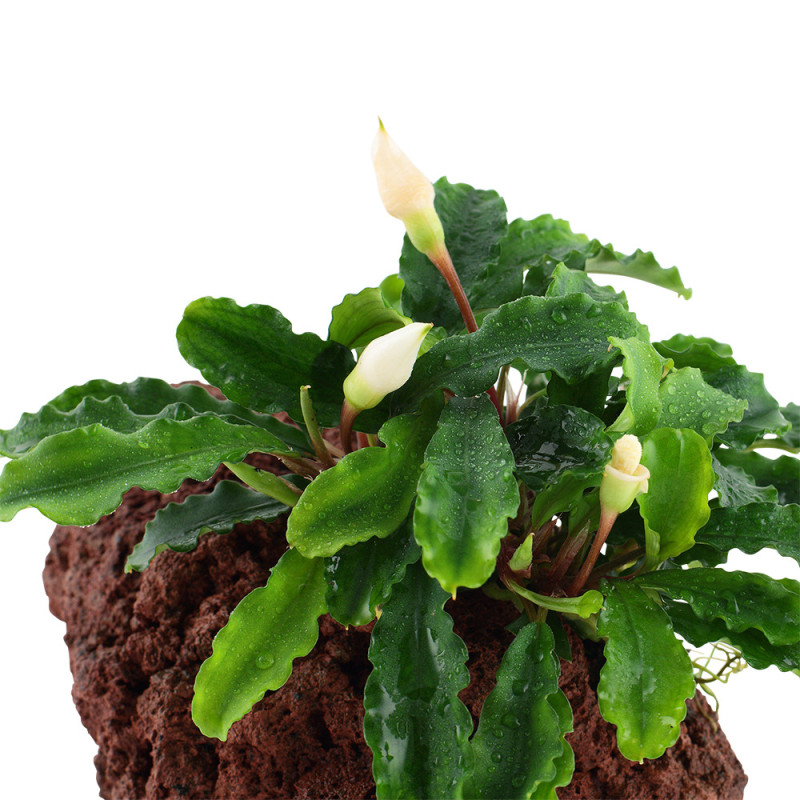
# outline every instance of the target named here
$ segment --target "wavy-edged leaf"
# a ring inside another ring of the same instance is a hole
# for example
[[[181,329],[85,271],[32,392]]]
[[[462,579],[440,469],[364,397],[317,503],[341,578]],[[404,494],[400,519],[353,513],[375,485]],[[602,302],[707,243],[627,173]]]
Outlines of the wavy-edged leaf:
[[[759,573],[728,571],[716,568],[696,568],[692,569],[671,569],[648,573],[633,579],[639,586],[657,590],[672,598],[686,601],[698,617],[707,621],[717,619],[723,620],[730,631],[737,633],[753,628],[762,631],[770,643],[776,645],[790,645],[800,641],[800,583],[790,579],[775,580]]]
[[[382,291],[378,288],[367,288],[356,294],[347,294],[341,303],[332,309],[332,318],[328,332],[329,340],[338,342],[349,349],[364,347],[374,339],[405,326],[410,320],[385,304]]]
[[[641,436],[655,428],[661,414],[661,402],[659,388],[664,366],[662,358],[650,344],[635,337],[624,339],[616,337],[608,337],[612,346],[619,349],[623,356],[622,371],[628,382],[626,390],[626,404],[622,412],[609,430]]]
[[[158,419],[129,434],[120,433],[95,425],[50,436],[25,455],[6,464],[0,478],[0,520],[8,521],[24,507],[34,507],[60,525],[89,525],[118,507],[124,492],[135,486],[165,493],[175,492],[184,479],[207,480],[222,461],[240,462],[251,452],[286,452],[285,445],[265,429],[212,416],[199,416],[185,421]]]
[[[790,430],[791,425],[782,415],[778,402],[765,388],[763,374],[750,372],[743,366],[725,366],[716,372],[706,374],[706,381],[712,386],[734,397],[747,402],[747,407],[740,422],[733,422],[726,432],[718,435],[719,439],[731,447],[739,449],[745,449],[768,434],[782,435]]]
[[[570,474],[578,478],[596,478],[598,483],[603,470],[610,458],[613,441],[606,432],[604,422],[584,409],[565,405],[542,407],[536,416],[527,417],[507,427],[506,433],[515,459],[517,473],[530,489],[539,492],[547,486],[554,484],[565,474]]]
[[[684,286],[677,268],[663,269],[651,253],[638,250],[627,256],[615,251],[611,245],[603,245],[596,239],[591,240],[583,234],[573,233],[568,222],[546,214],[531,220],[516,219],[509,226],[509,231],[502,248],[504,260],[509,264],[528,266],[554,265],[560,262],[573,269],[582,269],[588,272],[622,275],[651,283],[675,292],[688,299],[692,291]]]
[[[697,531],[707,523],[710,513],[708,497],[715,482],[709,450],[703,438],[692,430],[661,428],[650,433],[643,442],[642,462],[650,471],[649,490],[637,498],[641,515],[645,522],[648,564],[654,565],[691,548]]]
[[[475,767],[465,789],[466,797],[505,800],[528,798],[540,783],[551,783],[557,776],[556,760],[563,755],[563,729],[560,716],[549,700],[559,692],[559,664],[554,652],[553,634],[547,624],[532,622],[520,630],[504,655],[496,675],[496,684],[483,703],[478,728],[472,740]]]
[[[552,597],[539,594],[517,585],[513,585],[513,591],[536,605],[559,613],[575,615],[585,619],[599,612],[603,604],[603,595],[595,590],[590,590],[576,597]]]
[[[616,302],[628,309],[627,299],[624,292],[617,292],[613,287],[597,285],[584,271],[567,268],[563,263],[559,263],[553,271],[545,296],[561,296],[573,293],[585,293],[598,302]]]
[[[534,372],[554,371],[570,383],[580,380],[592,372],[602,370],[614,363],[616,356],[608,352],[608,336],[646,336],[646,328],[617,303],[597,303],[586,295],[575,294],[562,297],[524,297],[500,307],[486,316],[480,329],[475,333],[448,337],[418,359],[408,383],[394,394],[393,401],[396,405],[408,404],[444,386],[459,396],[472,396],[482,393],[495,382],[500,367],[518,359]]]
[[[183,502],[170,504],[158,511],[153,519],[147,523],[142,541],[134,547],[125,564],[125,572],[144,570],[155,556],[167,549],[177,552],[189,552],[196,547],[200,537],[208,532],[229,533],[237,523],[248,523],[257,520],[268,522],[289,511],[289,507],[271,498],[250,489],[235,481],[220,481],[209,494],[189,495]]]
[[[773,503],[762,502],[733,507],[722,507],[713,509],[709,521],[695,536],[695,544],[716,550],[716,558],[705,558],[708,567],[726,562],[729,551],[735,548],[747,554],[753,554],[765,548],[775,549],[780,555],[792,558],[800,564],[800,505],[795,504],[783,506]],[[685,556],[691,556],[691,550]]]
[[[546,386],[547,394],[550,405],[563,405],[579,407],[598,417],[602,416],[606,406],[606,401],[611,389],[610,385],[612,366],[605,369],[591,374],[582,380],[569,384],[557,375],[552,375]]]
[[[777,447],[788,450],[794,453],[800,453],[800,406],[794,403],[790,403],[785,406],[781,407],[780,411],[783,417],[791,424],[791,429],[782,435],[773,439],[762,440],[756,443],[756,446],[769,447]]]
[[[460,280],[475,313],[498,306],[520,296],[522,289],[522,269],[510,269],[498,264],[499,244],[507,231],[506,207],[502,198],[494,191],[478,190],[466,184],[451,184],[445,177],[434,183],[435,193],[434,204],[444,229],[446,243]],[[400,259],[399,277],[405,282],[402,297],[403,312],[417,321],[432,322],[447,329],[450,333],[461,331],[465,324],[447,284],[427,257],[415,249],[406,235]]]
[[[391,419],[381,428],[379,436],[386,446],[363,448],[344,457],[333,467],[323,472],[306,488],[288,520],[286,539],[306,556],[332,556],[343,547],[365,541],[374,536],[383,538],[395,531],[405,520],[413,501],[426,447],[435,428],[440,406],[431,403],[422,413],[402,415]]]
[[[570,745],[566,740],[565,735],[573,731],[573,716],[571,706],[564,692],[560,690],[547,699],[550,704],[556,712],[560,731],[561,753],[555,758],[554,763],[556,769],[555,776],[548,781],[541,781],[535,788],[531,796],[531,800],[558,800],[556,788],[568,786],[571,782],[575,767],[575,755]]]
[[[712,466],[716,475],[714,488],[718,495],[719,506],[728,507],[740,506],[756,502],[778,503],[778,490],[773,486],[760,486],[756,484],[755,479],[742,469],[734,465],[727,466],[721,463],[716,456],[716,453],[712,453]]]
[[[328,613],[342,625],[365,625],[375,618],[377,608],[388,601],[394,584],[402,580],[408,565],[414,563],[419,559],[421,551],[413,536],[409,521],[385,539],[374,537],[364,542],[342,548],[338,553],[325,559],[325,579],[328,585],[327,596]]]
[[[691,367],[697,368],[704,372],[713,372],[727,366],[734,366],[736,362],[732,356],[732,350],[730,346],[707,337],[696,337],[680,334],[676,334],[669,339],[652,343],[656,350],[664,357],[672,360],[676,369]]]
[[[657,427],[665,427],[691,429],[704,437],[709,444],[716,434],[724,433],[730,423],[741,421],[748,402],[736,398],[708,384],[704,379],[700,370],[692,366],[671,371],[666,377],[660,387],[661,411]]]
[[[699,647],[712,642],[727,642],[739,649],[747,663],[756,669],[764,669],[773,665],[783,672],[800,670],[800,643],[788,645],[772,645],[761,631],[752,628],[737,632],[729,630],[722,619],[703,620],[695,614],[687,603],[674,601],[667,598],[662,598],[663,607],[672,620],[675,631],[694,646]]]
[[[457,695],[469,682],[466,646],[453,630],[451,617],[442,609],[448,597],[436,580],[426,574],[420,562],[407,568],[405,579],[396,585],[373,629],[368,656],[374,668],[367,680],[364,692],[364,736],[373,753],[373,773],[379,799],[428,798],[461,798],[463,782],[471,767],[471,751],[468,739],[472,732],[471,715]]]
[[[203,662],[196,678],[192,706],[192,718],[204,735],[225,741],[231,725],[245,715],[268,691],[280,688],[291,675],[293,659],[307,655],[313,649],[318,637],[318,617],[325,613],[325,585],[322,559],[305,559],[295,550],[288,550],[272,570],[267,585],[254,590],[242,599],[214,640],[212,655]]]
[[[272,307],[256,304],[240,307],[232,299],[205,297],[192,302],[186,309],[177,331],[179,349],[187,362],[198,369],[209,382],[221,389],[228,398],[257,412],[268,413],[287,411],[293,419],[303,420],[300,404],[300,387],[308,384],[318,421],[324,428],[338,425],[343,396],[342,383],[355,364],[351,352],[338,342],[324,341],[312,333],[294,334],[288,320]]]
[[[753,480],[758,487],[774,487],[777,492],[777,502],[783,505],[790,504],[800,504],[800,459],[787,455],[774,459],[768,458],[756,452],[745,452],[728,449],[719,449],[715,451],[716,461],[729,470],[735,468],[741,470]],[[767,496],[761,499],[768,500],[771,498]]]
[[[605,659],[597,689],[598,703],[602,716],[617,727],[617,744],[622,755],[633,761],[658,758],[677,740],[686,711],[686,701],[695,694],[695,684],[691,662],[684,647],[676,637],[670,619],[660,606],[637,587],[622,581],[613,581],[597,623],[598,635],[608,640],[604,649]]]
[[[513,472],[514,458],[499,421],[496,409],[486,394],[473,398],[452,398],[442,411],[438,426],[425,452],[425,463],[417,485],[417,497],[413,517],[414,536],[422,549],[422,562],[429,575],[436,578],[444,589],[454,595],[458,587],[477,588],[488,580],[494,569],[501,539],[508,533],[508,519],[516,515],[519,504],[519,492]]]
[[[150,378],[139,378],[132,382],[119,384],[103,380],[94,380],[82,385],[71,387],[36,412],[23,414],[15,428],[0,431],[0,455],[16,458],[23,455],[48,436],[95,424],[123,433],[132,433],[158,418],[185,420],[203,414],[213,414],[225,417],[232,422],[239,420],[265,429],[283,441],[289,449],[308,452],[310,446],[303,431],[279,421],[273,416],[256,413],[237,404],[216,399],[203,388],[195,385],[172,386],[162,380]]]

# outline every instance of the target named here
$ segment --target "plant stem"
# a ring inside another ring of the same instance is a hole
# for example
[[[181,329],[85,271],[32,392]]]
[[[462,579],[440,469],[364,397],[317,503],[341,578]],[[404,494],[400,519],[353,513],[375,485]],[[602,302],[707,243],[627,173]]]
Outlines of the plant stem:
[[[573,596],[579,594],[592,571],[600,554],[602,548],[609,534],[618,515],[616,512],[604,513],[601,511],[599,526],[589,553],[578,574],[569,588],[568,593]]]
[[[310,386],[306,385],[301,387],[300,392],[301,404],[301,408],[305,424],[314,450],[318,458],[326,468],[330,468],[335,464],[329,452],[317,421],[309,391]]]
[[[359,412],[345,399],[342,406],[340,420],[340,431],[341,445],[345,454],[352,452],[352,427],[355,419]]]
[[[567,571],[574,559],[585,543],[588,536],[588,527],[583,527],[576,534],[567,536],[562,545],[553,563],[553,567],[547,575],[547,580],[549,584],[556,585],[561,579]]]

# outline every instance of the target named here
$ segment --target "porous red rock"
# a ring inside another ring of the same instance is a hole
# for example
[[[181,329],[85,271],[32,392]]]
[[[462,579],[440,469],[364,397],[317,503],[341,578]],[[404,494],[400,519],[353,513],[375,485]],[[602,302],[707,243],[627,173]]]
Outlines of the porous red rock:
[[[285,549],[284,521],[237,526],[231,534],[203,536],[196,550],[188,554],[161,552],[143,574],[123,574],[125,559],[158,508],[192,493],[207,492],[226,472],[222,467],[211,482],[187,482],[172,496],[131,489],[119,510],[89,528],[57,527],[43,576],[52,612],[66,623],[75,702],[85,726],[98,744],[96,763],[101,796],[110,800],[181,798],[225,800],[263,800],[267,798],[374,798],[370,753],[362,737],[363,687],[371,667],[367,659],[370,627],[345,629],[327,617],[320,618],[320,639],[309,657],[295,661],[292,677],[278,692],[269,693],[243,720],[234,724],[226,742],[203,738],[190,719],[192,685],[200,663],[210,654],[212,639],[242,596],[266,582],[270,570]],[[691,701],[678,743],[663,758],[640,765],[624,760],[615,747],[613,729],[598,714],[595,691],[602,658],[601,648],[573,637],[573,662],[562,662],[562,685],[575,711],[575,733],[569,736],[578,764],[572,785],[559,791],[560,800],[603,798],[647,798],[651,800],[735,800],[742,797],[746,778],[724,735],[697,711],[710,712],[703,698]],[[472,683],[461,695],[476,718],[511,635],[503,627],[517,615],[512,607],[490,601],[480,592],[465,591],[447,607],[468,647]]]

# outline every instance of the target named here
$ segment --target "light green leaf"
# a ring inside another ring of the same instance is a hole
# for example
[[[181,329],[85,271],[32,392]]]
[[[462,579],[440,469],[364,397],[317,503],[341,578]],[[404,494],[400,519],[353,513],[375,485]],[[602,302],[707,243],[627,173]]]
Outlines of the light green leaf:
[[[472,732],[472,717],[457,694],[469,684],[466,646],[452,630],[452,620],[443,608],[448,596],[418,563],[408,568],[405,579],[396,585],[373,629],[368,657],[374,666],[364,689],[364,736],[373,753],[373,768],[378,800],[402,800],[406,798],[461,798],[464,779],[471,767],[472,755],[468,739]]]
[[[189,552],[196,547],[200,536],[209,532],[229,533],[237,523],[248,523],[257,520],[268,522],[289,511],[289,507],[233,481],[220,481],[209,494],[190,495],[183,502],[170,504],[158,511],[153,519],[147,523],[142,541],[137,544],[128,558],[125,567],[126,572],[144,570],[156,555],[166,549],[178,552]]]
[[[660,356],[650,344],[635,337],[624,339],[609,337],[611,344],[620,350],[623,356],[623,373],[628,382],[626,390],[626,405],[619,417],[609,428],[610,431],[633,434],[639,436],[646,434],[656,426],[661,412],[661,403],[659,387],[664,369],[664,364]]]
[[[597,691],[599,708],[604,719],[617,726],[617,744],[622,755],[633,761],[658,758],[677,741],[680,731],[680,723],[686,715],[686,701],[695,694],[695,684],[691,662],[683,646],[675,636],[671,621],[665,612],[639,588],[622,581],[614,581],[598,619],[597,630],[599,636],[607,639],[604,652],[606,661],[601,670]]]
[[[501,539],[508,534],[508,519],[516,515],[520,500],[518,487],[513,473],[514,458],[499,421],[497,412],[487,395],[473,398],[452,398],[442,411],[438,427],[425,452],[425,464],[419,479],[413,521],[415,538],[422,548],[422,562],[429,575],[436,578],[444,589],[454,595],[459,586],[477,588],[487,581],[494,570]]]
[[[678,430],[670,428],[661,428],[650,433],[643,442],[642,462],[650,471],[649,490],[637,498],[641,515],[645,522],[648,564],[652,566],[689,549],[694,543],[694,535],[708,520],[710,512],[708,497],[714,483],[710,452],[703,438],[692,430]]]
[[[566,741],[565,735],[573,731],[573,715],[568,699],[562,690],[548,697],[548,701],[557,714],[561,733],[561,753],[554,761],[556,772],[555,776],[549,781],[543,781],[538,784],[531,795],[532,800],[558,800],[556,788],[568,786],[571,782],[575,767],[575,756],[570,744]]]
[[[574,615],[583,618],[587,618],[599,612],[603,604],[603,595],[595,590],[590,590],[576,597],[554,597],[542,595],[528,590],[514,584],[513,591],[538,606],[561,613]]]
[[[50,436],[25,455],[6,464],[0,479],[0,520],[11,520],[24,507],[34,507],[60,525],[89,525],[118,507],[124,492],[135,486],[165,493],[175,491],[185,479],[207,480],[222,461],[240,462],[251,452],[286,452],[285,445],[265,429],[213,416],[199,416],[185,421],[158,419],[129,434],[120,433],[95,425]]]
[[[474,756],[474,770],[465,790],[466,797],[511,799],[528,798],[540,783],[550,784],[557,776],[556,760],[562,757],[564,745],[562,720],[550,701],[559,691],[559,664],[554,652],[553,634],[545,623],[530,623],[520,630],[504,655],[497,672],[496,684],[483,703],[478,728],[472,740]],[[569,729],[572,722],[570,712]]]
[[[231,725],[245,715],[268,691],[280,688],[291,675],[293,659],[307,655],[313,649],[318,637],[318,617],[326,612],[322,559],[304,559],[296,550],[288,550],[272,570],[267,585],[250,592],[232,612],[227,623],[214,638],[212,655],[202,663],[195,682],[191,717],[204,735],[225,741]]]
[[[395,531],[406,518],[414,498],[425,450],[435,427],[439,407],[432,405],[420,414],[408,414],[392,418],[381,428],[379,436],[386,446],[363,448],[344,457],[333,467],[323,472],[306,488],[288,520],[286,539],[308,557],[333,555],[343,547],[365,541],[374,536],[383,538]]]
[[[367,288],[356,294],[347,294],[341,303],[332,309],[332,318],[328,333],[329,340],[338,342],[349,349],[364,347],[374,339],[405,326],[410,320],[385,304],[381,290],[377,288]]]

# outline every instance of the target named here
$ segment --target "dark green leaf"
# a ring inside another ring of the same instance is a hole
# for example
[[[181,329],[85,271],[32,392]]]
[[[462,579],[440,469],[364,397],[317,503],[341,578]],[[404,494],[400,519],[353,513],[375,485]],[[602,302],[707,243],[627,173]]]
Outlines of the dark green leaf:
[[[167,548],[177,552],[189,552],[196,547],[200,536],[208,532],[229,533],[237,523],[247,523],[259,520],[269,522],[290,510],[288,506],[233,481],[220,481],[209,494],[190,495],[183,502],[170,504],[157,512],[154,518],[146,524],[144,538],[134,548],[125,565],[125,572],[144,570],[156,555]]]
[[[288,550],[272,570],[267,585],[250,592],[232,612],[227,623],[214,638],[212,655],[202,664],[195,682],[192,709],[193,720],[204,735],[225,741],[231,725],[245,715],[268,691],[280,688],[291,675],[293,659],[307,655],[313,649],[318,637],[318,617],[326,612],[322,559],[304,559],[296,550]]]
[[[695,534],[708,520],[710,511],[707,499],[715,481],[710,453],[703,438],[692,430],[678,430],[670,428],[661,428],[650,433],[643,442],[643,454],[640,462],[650,470],[649,490],[638,497],[640,512],[645,522],[648,564],[652,566],[693,547]]]
[[[800,669],[800,644],[782,645],[772,645],[761,631],[753,628],[738,632],[730,631],[721,619],[702,620],[695,614],[687,603],[676,602],[664,597],[662,602],[665,610],[671,618],[676,632],[693,645],[700,647],[707,643],[724,641],[728,642],[741,651],[742,655],[749,665],[757,669],[764,669],[772,665],[784,672]]]
[[[696,337],[677,334],[669,339],[654,343],[654,347],[664,358],[671,359],[677,369],[688,367],[697,368],[704,372],[713,372],[727,366],[732,366],[736,364],[730,346],[707,337]]]
[[[704,437],[709,444],[714,435],[724,432],[730,423],[740,421],[747,407],[747,403],[709,385],[704,379],[700,370],[692,366],[671,371],[660,386],[661,412],[657,427],[684,428],[691,429]]]
[[[778,402],[765,390],[763,374],[749,372],[745,367],[736,365],[724,367],[717,371],[706,375],[707,382],[721,391],[747,402],[747,408],[741,421],[731,424],[726,432],[717,437],[732,448],[745,449],[766,434],[782,435],[790,429],[790,424],[781,414]]]
[[[609,394],[609,383],[611,376],[611,366],[605,369],[591,374],[584,379],[572,384],[568,383],[558,376],[554,374],[547,384],[547,395],[549,399],[550,405],[559,405],[576,406],[582,408],[598,417],[602,415],[606,406],[606,400]]]
[[[383,539],[375,537],[355,545],[344,547],[335,555],[326,558],[325,579],[328,584],[327,599],[328,611],[333,618],[345,625],[365,625],[375,618],[376,608],[388,601],[394,584],[403,579],[407,566],[420,558],[420,549],[413,537],[410,523],[404,523],[396,532]]]
[[[318,421],[324,428],[338,425],[343,396],[342,383],[355,364],[350,350],[336,342],[325,342],[313,333],[294,334],[289,323],[275,308],[263,305],[240,307],[230,299],[205,297],[188,305],[177,331],[179,347],[184,358],[232,400],[256,411],[266,413],[286,411],[296,420],[303,420],[300,405],[300,387],[308,384]]]
[[[598,619],[597,630],[599,636],[607,639],[604,652],[606,661],[601,670],[597,691],[599,708],[603,717],[617,727],[617,743],[622,756],[635,761],[659,758],[678,738],[682,721],[686,713],[686,700],[695,694],[695,686],[692,665],[684,647],[675,636],[670,619],[664,611],[640,589],[623,581],[614,581]]]
[[[774,503],[778,501],[778,490],[772,486],[760,486],[756,484],[755,479],[742,469],[734,465],[726,466],[717,459],[716,453],[712,453],[712,464],[716,477],[714,488],[717,492],[719,505],[725,507],[738,506],[756,502],[767,502]]]
[[[565,295],[573,293],[585,293],[598,302],[616,302],[628,309],[627,299],[624,292],[619,293],[610,286],[599,286],[582,270],[570,269],[560,262],[553,271],[550,283],[545,293],[548,297]]]
[[[530,623],[519,632],[504,655],[497,672],[496,684],[484,701],[477,730],[472,740],[475,761],[473,774],[464,791],[467,797],[500,799],[528,798],[539,784],[552,782],[556,776],[556,759],[562,756],[565,732],[558,714],[549,701],[551,697],[559,692],[559,665],[550,628],[545,623]]]
[[[787,455],[772,460],[755,452],[743,452],[727,449],[717,449],[715,455],[720,464],[728,469],[735,468],[742,470],[754,480],[758,487],[774,487],[777,491],[777,502],[783,505],[792,503],[800,504],[800,459]],[[768,496],[763,500],[770,500]]]
[[[272,416],[253,412],[232,402],[218,400],[201,387],[193,385],[172,386],[161,380],[149,378],[140,378],[132,382],[117,384],[102,380],[94,380],[84,385],[71,387],[35,413],[25,413],[14,428],[0,432],[0,454],[15,458],[29,451],[43,439],[55,434],[95,424],[123,433],[132,433],[158,418],[186,420],[204,413],[226,417],[231,423],[240,420],[265,429],[280,439],[291,449],[308,452],[309,444],[303,431],[281,422]]]
[[[695,568],[691,569],[671,569],[648,573],[633,580],[640,586],[657,590],[668,596],[689,603],[694,613],[703,620],[722,619],[730,631],[738,633],[752,628],[762,631],[772,645],[792,645],[800,640],[800,584],[792,579],[775,580],[759,573],[728,571],[716,568]]]
[[[774,442],[769,442],[774,446],[780,446],[790,450],[795,453],[800,452],[800,405],[790,403],[780,409],[782,415],[791,425],[791,429]]]
[[[408,414],[392,418],[381,428],[379,436],[386,446],[363,448],[344,457],[333,467],[323,472],[306,488],[288,520],[286,539],[306,556],[332,556],[343,547],[365,541],[374,536],[382,538],[394,532],[405,520],[413,501],[426,447],[435,428],[439,407],[432,405],[420,414]]]
[[[25,455],[6,464],[0,479],[0,520],[11,520],[21,508],[35,507],[52,520],[63,525],[90,525],[119,506],[124,492],[135,486],[167,493],[175,491],[185,479],[207,480],[222,461],[239,462],[252,452],[285,452],[285,445],[263,428],[230,422],[215,416],[199,416],[185,421],[158,419],[130,434],[120,433],[95,425],[50,436]]]
[[[452,184],[442,177],[435,185],[436,194],[434,204],[443,226],[446,243],[454,265],[474,312],[498,306],[520,296],[522,289],[522,270],[508,268],[498,263],[499,244],[507,229],[505,202],[495,191],[477,190],[466,184]],[[452,333],[464,329],[463,320],[447,284],[427,257],[415,249],[406,235],[400,260],[400,276],[405,282],[402,299],[404,313],[418,321],[433,322]]]
[[[337,342],[350,349],[363,347],[376,338],[403,327],[409,320],[386,305],[380,288],[367,288],[356,294],[347,294],[341,303],[332,309],[332,318],[328,333],[329,340]]]
[[[488,580],[494,569],[501,539],[508,533],[508,519],[516,515],[520,500],[518,486],[513,474],[514,458],[504,434],[494,405],[485,394],[474,398],[452,398],[442,412],[438,427],[425,452],[425,464],[417,486],[417,497],[414,513],[414,536],[422,548],[422,561],[428,574],[437,579],[443,588],[454,595],[459,586],[477,588]]]
[[[634,316],[615,303],[597,303],[584,294],[553,298],[525,297],[507,304],[487,315],[481,328],[476,333],[446,338],[418,359],[409,382],[393,396],[395,405],[409,404],[444,386],[460,396],[472,396],[482,393],[496,381],[499,368],[519,358],[533,372],[554,371],[569,382],[581,380],[594,371],[602,371],[614,363],[616,357],[608,351],[608,336],[646,336],[646,328],[640,325]]]
[[[364,689],[364,736],[373,753],[373,771],[379,799],[428,798],[460,798],[463,781],[471,766],[471,752],[468,739],[472,732],[471,716],[457,694],[470,683],[466,666],[467,650],[460,638],[453,633],[451,617],[442,609],[448,596],[418,563],[408,568],[405,579],[396,585],[373,629],[368,657],[374,666]]]
[[[613,441],[605,432],[605,426],[601,420],[583,409],[563,405],[543,407],[537,417],[529,417],[508,426],[506,433],[516,462],[517,473],[529,488],[537,492],[554,483],[567,473],[579,478],[596,478],[598,482],[604,468],[610,459]]]

